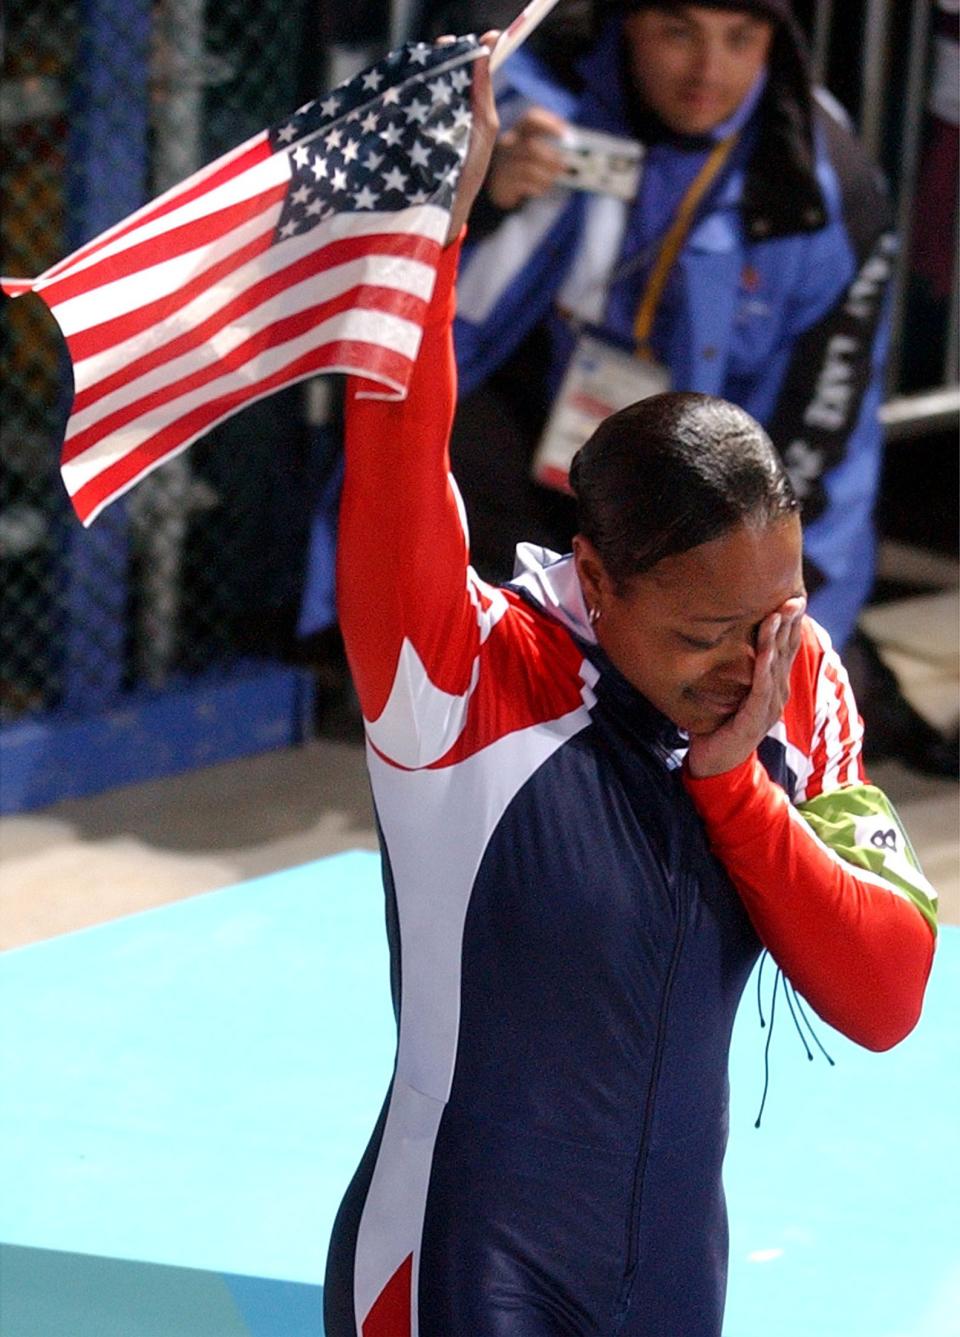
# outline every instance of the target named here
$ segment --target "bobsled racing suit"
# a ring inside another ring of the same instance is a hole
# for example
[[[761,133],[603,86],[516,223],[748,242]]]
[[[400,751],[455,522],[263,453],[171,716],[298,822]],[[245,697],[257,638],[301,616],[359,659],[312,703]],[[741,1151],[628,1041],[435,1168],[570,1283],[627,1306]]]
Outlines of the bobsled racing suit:
[[[868,1047],[889,1047],[915,1024],[934,950],[934,899],[890,804],[865,781],[859,755],[861,730],[844,671],[820,628],[807,620],[787,711],[750,760],[725,775],[694,781],[682,768],[683,737],[612,668],[590,630],[570,558],[539,564],[528,549],[525,572],[503,590],[483,584],[473,573],[446,450],[455,395],[450,329],[457,248],[444,251],[407,402],[359,400],[351,382],[339,561],[339,613],[367,728],[367,755],[380,834],[399,1048],[385,1106],[334,1225],[325,1286],[326,1337],[581,1337],[718,1337],[726,1282],[727,1235],[721,1169],[727,1133],[727,1051],[738,999],[762,943],[822,1017]]]

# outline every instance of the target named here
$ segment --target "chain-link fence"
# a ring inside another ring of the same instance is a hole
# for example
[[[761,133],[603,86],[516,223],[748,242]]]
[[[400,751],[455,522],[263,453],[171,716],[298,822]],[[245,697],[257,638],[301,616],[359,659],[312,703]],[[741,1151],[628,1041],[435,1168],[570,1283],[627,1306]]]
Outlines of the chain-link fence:
[[[227,668],[245,655],[277,657],[289,647],[300,592],[309,518],[326,444],[305,420],[303,386],[274,397],[220,427],[110,508],[85,532],[74,517],[58,475],[60,443],[72,390],[60,333],[39,297],[4,300],[0,448],[0,718],[5,724],[55,712],[58,718],[81,717],[122,700],[131,690],[177,684],[186,676]],[[324,18],[311,0],[154,0],[37,0],[14,8],[6,20],[0,125],[3,141],[2,273],[31,278],[157,194],[316,94],[323,78]]]
[[[336,429],[310,425],[310,387],[300,386],[249,407],[152,475],[84,531],[75,518],[58,475],[59,446],[72,391],[61,336],[41,300],[30,294],[2,306],[2,399],[0,403],[0,725],[50,718],[87,719],[137,693],[228,670],[249,655],[282,660],[294,644],[313,514],[336,455]],[[520,8],[504,0],[361,0],[349,7],[312,0],[36,0],[11,9],[5,23],[0,118],[3,146],[2,273],[31,278],[148,200],[406,37],[442,26],[485,28]],[[796,10],[812,39],[818,73],[849,107],[893,181],[906,246],[896,297],[898,331],[923,324],[925,338],[898,341],[888,429],[907,432],[933,414],[956,415],[956,273],[946,261],[935,292],[920,263],[935,191],[952,191],[939,231],[956,229],[956,183],[931,176],[930,147],[939,123],[929,110],[936,51],[928,1],[862,0],[838,7],[825,0],[797,0]],[[537,38],[561,64],[578,54],[611,0],[565,0]],[[935,258],[954,250],[934,245]]]

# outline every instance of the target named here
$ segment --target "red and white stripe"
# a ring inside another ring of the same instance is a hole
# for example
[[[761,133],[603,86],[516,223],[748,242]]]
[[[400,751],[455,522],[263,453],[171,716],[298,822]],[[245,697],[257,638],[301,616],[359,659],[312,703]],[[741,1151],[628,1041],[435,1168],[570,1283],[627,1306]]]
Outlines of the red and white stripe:
[[[808,620],[820,643],[823,654],[816,683],[816,702],[813,735],[810,746],[811,772],[802,793],[797,793],[796,802],[802,802],[844,786],[864,783],[862,759],[863,726],[857,710],[848,676],[825,631],[818,624]]]
[[[442,1116],[452,1089],[460,1036],[464,932],[474,881],[492,835],[518,792],[561,746],[591,723],[586,701],[592,701],[588,683],[567,683],[567,713],[518,728],[501,718],[499,736],[490,737],[457,764],[409,770],[395,757],[384,757],[368,742],[367,761],[377,814],[385,832],[397,903],[402,991],[396,1067],[380,1144],[357,1228],[353,1279],[357,1337],[418,1337],[421,1252],[433,1163]],[[394,700],[407,693],[416,710],[426,701],[435,751],[448,751],[462,730],[454,719],[444,741],[435,734],[434,683],[418,659],[397,665]],[[492,635],[475,648],[484,661],[480,679],[503,678],[490,663]],[[518,601],[497,620],[497,626],[523,615]],[[399,681],[412,673],[418,675],[405,686]]]
[[[394,213],[341,213],[303,234],[275,244],[274,237],[291,174],[287,150],[272,151],[263,132],[86,245],[33,281],[3,280],[9,295],[36,291],[49,306],[65,336],[74,369],[75,397],[65,439],[61,471],[76,511],[85,524],[147,474],[242,407],[323,370],[356,372],[383,386],[390,397],[402,395],[419,348],[421,328],[447,223],[446,210],[428,204]]]

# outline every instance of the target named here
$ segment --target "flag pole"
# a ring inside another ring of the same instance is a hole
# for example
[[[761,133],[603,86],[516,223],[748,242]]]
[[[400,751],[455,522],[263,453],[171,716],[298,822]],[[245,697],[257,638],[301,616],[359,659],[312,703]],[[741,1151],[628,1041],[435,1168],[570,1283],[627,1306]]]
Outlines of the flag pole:
[[[492,74],[523,42],[557,4],[558,0],[532,0],[501,34],[490,57],[489,67]]]

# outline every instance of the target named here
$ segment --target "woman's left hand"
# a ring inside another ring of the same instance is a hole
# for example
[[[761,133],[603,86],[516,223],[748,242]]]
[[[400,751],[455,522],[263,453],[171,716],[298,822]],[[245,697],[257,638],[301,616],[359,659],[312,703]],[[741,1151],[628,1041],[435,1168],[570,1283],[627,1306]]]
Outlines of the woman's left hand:
[[[806,602],[803,597],[788,600],[764,620],[758,631],[757,651],[751,688],[743,703],[733,716],[711,733],[691,736],[686,762],[690,774],[696,778],[705,778],[733,769],[748,758],[782,714],[788,698],[792,664],[800,644],[802,623]]]

